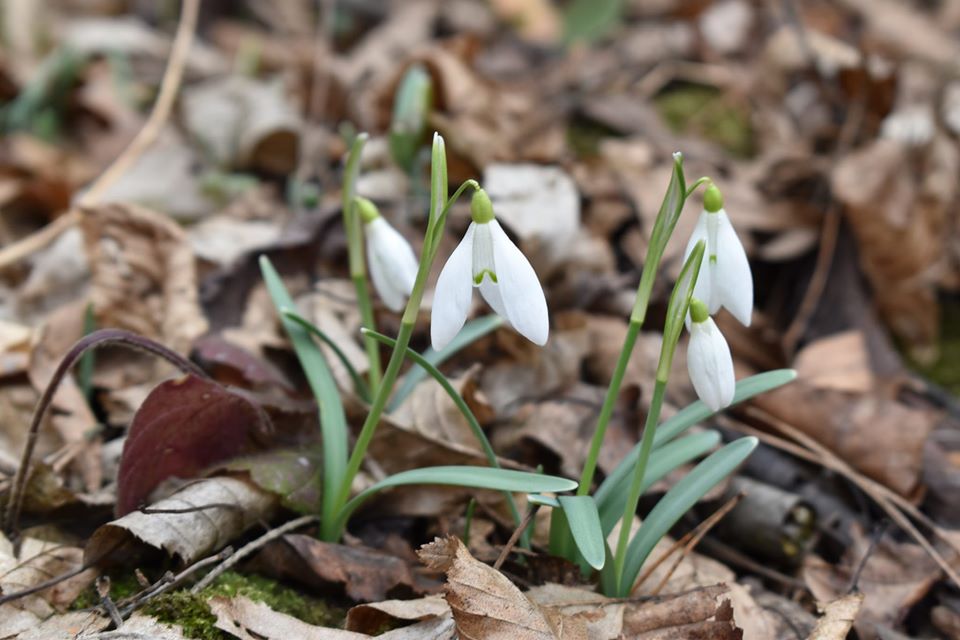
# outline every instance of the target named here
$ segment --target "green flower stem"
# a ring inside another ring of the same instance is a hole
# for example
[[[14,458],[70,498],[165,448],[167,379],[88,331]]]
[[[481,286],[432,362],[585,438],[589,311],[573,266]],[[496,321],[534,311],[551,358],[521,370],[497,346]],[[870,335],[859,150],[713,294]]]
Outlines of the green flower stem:
[[[636,320],[631,316],[626,337],[603,402],[594,433],[578,486],[577,495],[587,495],[590,491],[606,429],[612,415],[623,379],[635,344],[642,326],[642,320]]]
[[[699,187],[705,184],[713,184],[711,177],[703,176],[696,180],[685,193],[684,200],[688,199]]]
[[[349,273],[355,287],[362,325],[372,328],[376,327],[367,279],[362,232],[362,225],[354,203],[355,189],[362,150],[368,137],[364,132],[356,136],[350,148],[345,167],[342,194],[342,212],[348,247]],[[375,392],[381,385],[381,364],[378,343],[374,340],[365,336],[364,341],[369,363],[369,386]]]
[[[338,511],[342,510],[348,502],[353,480],[358,472],[390,395],[402,364],[406,356],[406,352],[418,316],[423,294],[438,244],[436,231],[445,223],[447,213],[452,205],[468,186],[476,185],[476,181],[468,180],[446,202],[439,216],[431,216],[426,232],[428,244],[423,250],[414,286],[404,311],[393,351],[359,435],[348,462],[340,492],[336,502]],[[374,336],[367,336],[369,340],[376,342]],[[432,205],[431,210],[439,207]]]
[[[628,496],[625,504],[623,518],[621,522],[614,562],[614,573],[616,577],[618,593],[622,591],[620,583],[622,576],[629,544],[630,526],[639,501],[645,471],[650,455],[666,389],[666,381],[657,378],[655,384],[650,406],[645,423],[640,450]]]
[[[405,355],[425,370],[431,373],[432,377],[438,382],[456,406],[467,422],[471,430],[478,441],[490,465],[496,468],[501,468],[498,458],[490,442],[474,414],[461,395],[446,378],[427,360],[414,350],[407,348]],[[513,497],[509,492],[504,492],[505,497],[516,525],[520,525],[522,519]],[[379,341],[396,349],[396,341],[378,332],[362,329],[363,333],[372,335]]]

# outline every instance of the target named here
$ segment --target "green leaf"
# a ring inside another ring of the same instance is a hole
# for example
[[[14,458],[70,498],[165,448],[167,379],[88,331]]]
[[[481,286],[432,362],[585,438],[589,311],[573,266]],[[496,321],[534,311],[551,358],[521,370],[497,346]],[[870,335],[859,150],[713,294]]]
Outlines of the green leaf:
[[[423,359],[431,365],[437,367],[459,351],[469,345],[492,332],[503,324],[503,320],[497,315],[488,315],[468,322],[448,346],[439,351],[435,351],[431,348],[427,348],[422,355]],[[415,388],[430,373],[423,365],[409,369],[391,399],[388,410],[391,411],[399,407]]]
[[[602,530],[596,504],[591,496],[559,496],[558,500],[566,517],[569,529],[581,555],[588,564],[595,569],[600,569],[604,566],[605,552],[605,537]]]
[[[656,374],[656,380],[661,383],[666,384],[679,338],[684,327],[684,323],[700,269],[705,249],[705,240],[699,240],[694,246],[679,275],[668,302],[661,352]]]
[[[391,476],[366,489],[347,503],[338,515],[338,523],[342,527],[355,509],[379,491],[393,487],[416,484],[430,484],[456,486],[503,491],[531,493],[554,493],[574,490],[577,484],[574,480],[541,474],[493,468],[466,466],[439,466],[405,471]]]
[[[573,0],[567,7],[564,14],[564,40],[568,43],[579,41],[593,42],[600,39],[621,23],[623,0]]]
[[[734,397],[731,403],[731,407],[756,396],[784,385],[794,380],[797,375],[795,370],[789,369],[780,369],[759,374],[745,378],[737,382]],[[655,435],[654,442],[654,448],[661,446],[693,425],[703,421],[716,413],[708,408],[702,401],[698,400],[683,409],[659,426]],[[636,447],[624,460],[626,463],[631,457],[635,460],[640,447]]]
[[[656,544],[685,513],[704,495],[745,460],[759,443],[756,437],[745,437],[730,443],[700,463],[665,495],[650,512],[628,547],[626,563],[620,586],[620,596],[628,595],[647,557]]]
[[[245,471],[249,473],[252,481],[262,488],[280,495],[284,506],[303,514],[319,513],[322,506],[321,492],[322,484],[322,453],[318,445],[305,448],[291,449],[278,449],[236,458],[224,464],[223,468],[233,471]]]
[[[718,432],[710,430],[688,436],[670,443],[659,449],[650,457],[641,488],[641,495],[651,486],[674,469],[708,452],[721,441]],[[625,503],[634,471],[635,463],[629,465],[621,463],[605,480],[598,489],[593,497],[596,502],[604,536],[610,532],[624,513]]]
[[[629,478],[639,456],[641,445],[638,443],[603,482],[594,494],[604,527],[604,531],[609,532],[612,526],[609,517],[615,521],[622,513],[623,501],[618,502],[619,507],[614,508],[609,506],[612,497],[620,494],[624,495],[629,485]],[[651,474],[654,468],[660,469],[667,443],[694,425],[703,421],[716,413],[710,410],[703,402],[698,400],[684,408],[658,427],[654,439],[654,452],[646,474]],[[796,371],[789,369],[781,369],[755,375],[738,381],[730,407],[788,383],[796,378]],[[676,466],[686,461],[676,463]],[[645,482],[645,487],[650,486]]]
[[[284,315],[285,310],[294,310],[295,306],[280,277],[267,257],[260,256],[260,267],[265,283],[300,362],[309,385],[318,403],[323,446],[324,467],[323,500],[324,519],[332,518],[336,499],[346,470],[348,444],[347,422],[338,389],[323,354],[304,328]]]
[[[447,164],[444,138],[438,133],[434,133],[431,155],[431,195],[429,219],[431,223],[436,222],[442,210],[446,206],[448,199],[448,181]]]
[[[365,402],[370,402],[370,394],[369,387],[350,362],[346,355],[334,341],[324,332],[294,311],[288,309],[283,312],[284,316],[301,326],[304,330],[320,339],[332,349],[337,357],[346,369],[353,383],[354,389],[358,396],[362,398]]]
[[[389,147],[394,160],[400,167],[409,173],[413,168],[416,155],[423,139],[428,117],[432,106],[432,83],[430,74],[422,64],[414,63],[405,72],[395,95],[389,138]]]

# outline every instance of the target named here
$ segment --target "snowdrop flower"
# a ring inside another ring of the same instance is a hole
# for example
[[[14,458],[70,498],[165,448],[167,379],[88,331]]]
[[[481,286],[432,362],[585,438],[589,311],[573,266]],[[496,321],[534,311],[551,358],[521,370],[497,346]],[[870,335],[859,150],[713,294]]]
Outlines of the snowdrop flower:
[[[393,311],[398,312],[402,310],[406,299],[412,292],[418,270],[418,263],[412,248],[405,238],[382,217],[373,203],[365,198],[356,197],[355,203],[364,227],[367,254],[372,282],[384,304]]]
[[[722,194],[716,186],[710,185],[705,192],[704,207],[686,249],[684,257],[685,261],[699,240],[704,240],[706,249],[704,262],[698,275],[693,295],[706,304],[710,314],[716,313],[721,307],[725,307],[745,326],[750,326],[753,301],[753,280],[745,251],[724,210]],[[686,324],[690,328],[689,315]]]
[[[435,351],[444,348],[457,334],[464,324],[471,305],[473,287],[477,287],[488,304],[518,332],[541,347],[547,341],[549,326],[545,297],[535,271],[518,247],[511,241],[495,218],[489,197],[481,188],[474,193],[471,205],[472,221],[464,237],[444,266],[437,281],[431,315],[431,341]]]
[[[691,381],[698,396],[712,411],[717,411],[729,405],[732,401],[735,389],[735,374],[731,355],[727,342],[709,314],[706,304],[697,298],[692,298],[690,304],[690,315],[692,322],[689,328],[691,335],[688,347],[687,358],[688,370]]]

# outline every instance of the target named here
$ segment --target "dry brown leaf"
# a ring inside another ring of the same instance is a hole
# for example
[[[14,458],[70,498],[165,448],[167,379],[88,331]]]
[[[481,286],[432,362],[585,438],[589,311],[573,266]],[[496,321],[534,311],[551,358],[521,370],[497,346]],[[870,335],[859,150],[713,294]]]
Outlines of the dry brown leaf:
[[[348,611],[345,626],[347,630],[365,633],[374,634],[392,621],[420,621],[449,615],[450,609],[442,596],[429,596],[424,598],[409,600],[390,600],[360,605],[353,607]]]
[[[84,556],[86,563],[116,564],[126,562],[148,549],[161,550],[174,556],[184,564],[189,564],[223,547],[258,522],[267,521],[279,506],[279,497],[263,490],[250,482],[235,477],[215,477],[190,483],[169,497],[152,504],[149,508],[152,513],[143,510],[135,511],[98,528],[87,543]]]
[[[807,345],[797,354],[794,365],[799,377],[815,388],[831,389],[840,391],[865,393],[874,388],[874,381],[864,336],[861,331],[851,330],[819,339]]]
[[[343,589],[348,597],[356,601],[379,601],[395,590],[417,589],[409,565],[402,559],[385,552],[365,547],[328,543],[307,535],[291,534],[264,549],[258,561],[268,573],[283,579],[293,579],[317,589],[327,589],[332,585]]]
[[[857,588],[865,596],[856,619],[855,626],[859,637],[868,640],[880,637],[878,629],[899,624],[919,601],[923,599],[940,578],[941,572],[937,565],[920,546],[909,543],[898,543],[886,538],[882,539],[871,549],[871,541],[857,526],[852,529],[853,544],[848,548],[841,564],[830,564],[813,555],[807,556],[803,568],[803,579],[817,599],[822,602],[833,602],[848,593],[855,570],[867,556],[857,583]]]
[[[207,323],[199,306],[193,253],[182,229],[168,217],[146,208],[130,204],[108,204],[84,209],[81,222],[92,271],[92,301],[98,325],[124,328],[159,341],[181,353],[187,353],[193,340],[207,330]]]
[[[210,608],[217,617],[216,627],[241,640],[352,640],[363,640],[374,636],[356,632],[310,625],[291,616],[274,611],[265,604],[253,601],[243,596],[231,598],[216,596],[209,600]],[[432,618],[416,624],[376,635],[380,640],[454,640],[453,621],[447,616]]]
[[[915,408],[886,397],[880,389],[869,394],[855,394],[813,387],[802,378],[789,385],[757,397],[752,401],[764,411],[794,426],[830,449],[854,468],[907,497],[917,488],[922,467],[924,443],[938,419],[937,414],[929,409]]]
[[[79,547],[74,546],[53,528],[40,528],[26,531],[16,554],[11,543],[0,533],[0,594],[6,595],[32,587],[51,578],[81,568],[83,552]],[[61,583],[34,594],[0,605],[0,637],[11,637],[35,627],[44,619],[68,606],[95,579],[95,570],[89,569]]]
[[[181,99],[181,109],[185,125],[192,135],[213,158],[218,165],[254,169],[274,174],[288,174],[295,168],[301,124],[299,116],[280,82],[266,82],[245,76],[232,75],[224,77],[216,77],[203,83],[186,88]]]
[[[432,439],[474,449],[480,447],[477,439],[463,415],[440,385],[431,378],[418,384],[408,398],[391,415],[391,419],[412,431],[423,434]],[[477,397],[476,381],[479,365],[475,365],[456,378],[449,378],[449,382],[468,403],[480,401]]]
[[[451,536],[425,545],[417,552],[422,561],[429,567],[446,573],[448,582],[445,588],[445,597],[452,611],[457,630],[462,638],[493,640],[528,640],[587,639],[587,634],[584,622],[551,609],[538,607],[501,573],[473,558],[459,539]]]
[[[809,636],[807,640],[843,640],[847,638],[855,619],[861,608],[864,600],[864,593],[853,593],[825,604],[817,605],[823,615],[818,621],[816,626]]]
[[[935,288],[939,275],[937,267],[944,256],[948,236],[945,232],[949,210],[956,193],[956,170],[958,151],[954,148],[946,153],[952,160],[934,155],[924,173],[938,173],[937,165],[945,163],[954,167],[945,177],[948,189],[930,183],[929,177],[919,181],[903,167],[912,165],[908,147],[895,141],[881,139],[849,155],[840,162],[831,176],[831,185],[835,195],[845,206],[846,215],[857,238],[861,263],[872,284],[880,310],[894,332],[914,349],[915,355],[928,358],[936,353],[935,344],[938,336],[939,314]]]

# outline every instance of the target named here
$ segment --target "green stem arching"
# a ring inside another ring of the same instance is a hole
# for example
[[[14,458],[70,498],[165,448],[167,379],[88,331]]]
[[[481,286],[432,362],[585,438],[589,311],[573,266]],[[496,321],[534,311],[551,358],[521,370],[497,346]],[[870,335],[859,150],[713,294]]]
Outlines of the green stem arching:
[[[356,136],[351,146],[345,165],[341,204],[344,226],[348,249],[349,273],[355,287],[362,325],[372,328],[376,328],[367,280],[361,222],[354,202],[360,157],[367,138],[365,132]],[[364,341],[369,363],[369,386],[374,393],[379,387],[381,382],[381,362],[377,341],[365,337]]]
[[[624,510],[623,518],[620,524],[620,528],[614,561],[614,574],[616,578],[618,593],[623,591],[621,583],[629,542],[630,526],[638,505],[644,476],[654,441],[655,433],[662,407],[667,382],[658,378],[655,383],[650,406],[645,423],[638,460],[634,469],[634,473]]]

